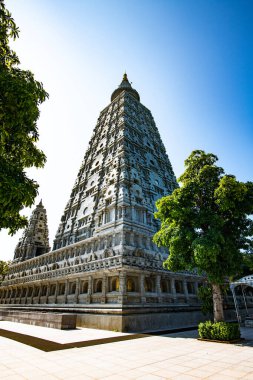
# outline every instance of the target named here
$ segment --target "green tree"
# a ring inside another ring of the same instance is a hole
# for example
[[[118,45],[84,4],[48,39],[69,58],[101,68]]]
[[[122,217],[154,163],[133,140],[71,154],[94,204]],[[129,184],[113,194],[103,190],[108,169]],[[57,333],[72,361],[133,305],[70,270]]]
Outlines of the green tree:
[[[0,285],[1,283],[4,279],[9,270],[9,262],[7,262],[0,260]]]
[[[10,40],[18,37],[19,31],[10,13],[6,8],[3,0],[0,0],[0,230],[3,228],[8,228],[11,234],[15,233],[18,229],[26,226],[28,222],[26,217],[20,215],[20,211],[25,207],[31,207],[38,192],[38,184],[27,176],[25,169],[32,167],[40,168],[44,166],[46,158],[43,152],[37,148],[36,143],[39,137],[38,130],[36,123],[39,117],[39,106],[48,96],[41,83],[35,80],[33,75],[30,71],[22,70],[18,67],[20,63],[16,53],[11,49],[9,44]]]
[[[228,276],[232,276],[239,273],[242,267],[244,255],[252,250],[253,221],[248,217],[253,213],[253,182],[244,183],[237,181],[233,175],[224,175],[224,170],[215,164],[218,159],[215,155],[199,150],[193,152],[185,162],[186,169],[179,179],[181,187],[174,190],[172,194],[158,200],[156,204],[158,211],[155,216],[161,220],[161,227],[154,237],[155,243],[160,246],[165,246],[169,248],[170,253],[163,266],[173,271],[196,269],[201,273],[206,275],[212,289],[215,321],[224,321],[221,286]]]

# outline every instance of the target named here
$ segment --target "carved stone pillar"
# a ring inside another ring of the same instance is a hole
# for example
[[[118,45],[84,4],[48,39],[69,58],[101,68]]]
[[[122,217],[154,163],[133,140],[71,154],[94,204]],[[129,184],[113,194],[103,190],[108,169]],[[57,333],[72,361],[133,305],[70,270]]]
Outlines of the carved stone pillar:
[[[11,291],[11,289],[8,289],[7,292],[5,303],[8,304],[9,302]]]
[[[91,296],[93,292],[92,289],[93,285],[93,281],[92,276],[89,276],[88,282],[87,303],[91,303]]]
[[[8,287],[5,291],[5,293],[3,303],[6,304],[7,303],[8,291]]]
[[[126,285],[126,273],[124,272],[120,272],[119,275],[119,290],[118,303],[122,304],[127,300]]]
[[[33,285],[32,289],[31,300],[31,304],[33,304],[33,300],[35,289],[35,285]]]
[[[8,298],[9,298],[8,304],[9,303],[10,305],[11,301],[11,300],[13,292],[13,288],[11,286],[10,293],[10,294]]]
[[[18,287],[16,287],[15,290],[15,294],[13,302],[15,305],[17,297],[18,293]]]
[[[7,291],[6,288],[3,292],[2,303],[5,304],[6,303],[6,299]]]
[[[24,296],[25,300],[24,298],[24,304],[28,303],[27,302],[27,300],[29,289],[29,287],[27,287],[25,297]]]
[[[4,291],[2,288],[0,298],[0,303],[3,304],[4,302]]]
[[[132,221],[136,220],[135,215],[136,217],[135,212],[135,207],[133,206],[131,206],[131,220],[134,220]]]
[[[78,297],[80,293],[80,278],[76,279],[76,284],[75,295],[74,302],[77,303],[78,303],[78,299],[79,301]]]
[[[107,288],[107,284],[108,280],[107,282],[108,279],[106,274],[103,274],[102,285],[102,292],[101,303],[106,303],[106,298]]]
[[[14,304],[15,304],[16,294],[16,288],[13,288],[12,300],[11,303]]]
[[[42,284],[40,284],[38,296],[38,304],[40,304],[40,301],[42,289]]]
[[[147,219],[146,212],[144,212],[143,215],[143,221],[146,226],[147,223]]]
[[[149,251],[151,248],[150,239],[152,239],[148,236],[147,238],[146,236],[146,246]]]
[[[5,304],[8,304],[9,302],[10,289],[7,288],[7,290],[5,300]]]
[[[9,291],[7,287],[6,291],[4,303],[7,304],[8,302]]]
[[[194,283],[194,290],[196,297],[198,293],[198,283],[196,280]]]
[[[54,297],[54,302],[56,305],[57,301],[57,297],[59,292],[59,282],[56,282],[56,285]]]
[[[156,291],[158,299],[159,304],[160,303],[162,302],[161,291],[161,277],[162,276],[158,275],[156,277]]]
[[[69,292],[69,280],[66,280],[65,282],[65,286],[64,299],[64,303],[67,304],[67,296]]]
[[[183,289],[186,303],[190,302],[189,301],[189,297],[187,285],[187,280],[183,280]]]
[[[1,302],[0,303],[4,303],[1,301],[3,301],[4,295],[4,290],[2,290],[0,298]]]
[[[122,246],[124,245],[124,232],[122,231],[119,235],[119,245]]]
[[[5,304],[6,302],[7,291],[6,288],[3,292],[3,294],[2,303]]]
[[[118,219],[118,207],[116,206],[114,210],[114,220],[117,221]]]
[[[130,245],[133,246],[134,246],[134,234],[132,231],[130,234]]]
[[[115,221],[116,219],[116,210],[114,207],[110,209],[112,210],[110,211],[111,215],[110,221]]]
[[[175,279],[173,278],[171,278],[171,291],[174,303],[178,302],[177,301],[177,297],[175,285]]]
[[[144,303],[146,302],[145,291],[145,286],[144,282],[145,280],[145,276],[146,275],[142,274],[140,276],[140,288],[141,302]]]
[[[45,303],[46,305],[48,303],[48,299],[50,290],[50,283],[48,283],[47,286],[46,296]]]

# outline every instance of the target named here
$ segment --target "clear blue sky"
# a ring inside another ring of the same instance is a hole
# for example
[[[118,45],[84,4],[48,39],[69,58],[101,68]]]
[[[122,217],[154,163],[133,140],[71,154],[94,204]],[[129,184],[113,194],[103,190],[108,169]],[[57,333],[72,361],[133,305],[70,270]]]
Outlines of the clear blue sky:
[[[23,68],[30,69],[50,94],[50,98],[41,108],[41,116],[39,121],[40,145],[48,157],[46,167],[42,170],[30,172],[40,184],[40,194],[37,201],[41,196],[48,211],[51,244],[99,113],[109,102],[111,93],[120,83],[123,72],[127,71],[129,79],[140,95],[142,103],[151,110],[177,177],[184,171],[184,159],[196,148],[217,154],[226,173],[234,174],[242,181],[253,180],[253,1],[239,0],[144,0],[71,0],[5,0],[6,5],[20,28],[20,39],[13,44],[20,58]],[[4,231],[0,236],[1,258],[11,259],[20,233],[10,239]],[[30,214],[31,210],[26,210],[26,215]]]

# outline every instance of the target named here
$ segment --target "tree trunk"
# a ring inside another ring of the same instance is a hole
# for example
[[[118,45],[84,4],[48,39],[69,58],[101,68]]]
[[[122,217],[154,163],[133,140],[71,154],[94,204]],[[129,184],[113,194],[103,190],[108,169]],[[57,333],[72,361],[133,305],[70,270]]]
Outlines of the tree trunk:
[[[212,283],[211,285],[212,287],[213,303],[214,321],[215,322],[219,322],[224,321],[224,315],[222,297],[221,288],[219,284]]]

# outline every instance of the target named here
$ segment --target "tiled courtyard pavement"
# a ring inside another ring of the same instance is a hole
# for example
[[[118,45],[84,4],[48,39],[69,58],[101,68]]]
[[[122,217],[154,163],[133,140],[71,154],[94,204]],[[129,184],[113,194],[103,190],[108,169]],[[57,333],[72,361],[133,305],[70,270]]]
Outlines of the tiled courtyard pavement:
[[[238,379],[253,379],[253,329],[241,329],[246,340],[244,344],[222,344],[210,342],[203,342],[196,340],[196,331],[172,334],[165,336],[146,336],[142,338],[111,343],[46,352],[4,337],[0,337],[0,379],[33,379],[38,380],[43,379],[47,380],[56,379],[135,379],[151,380],[166,379],[190,380],[203,379],[229,380]],[[69,331],[62,331],[7,322],[0,322],[0,328],[14,331],[48,339],[55,342],[62,343],[77,342],[86,338],[91,340],[103,338],[105,339],[111,336],[121,339],[122,334],[95,330],[85,329]]]

